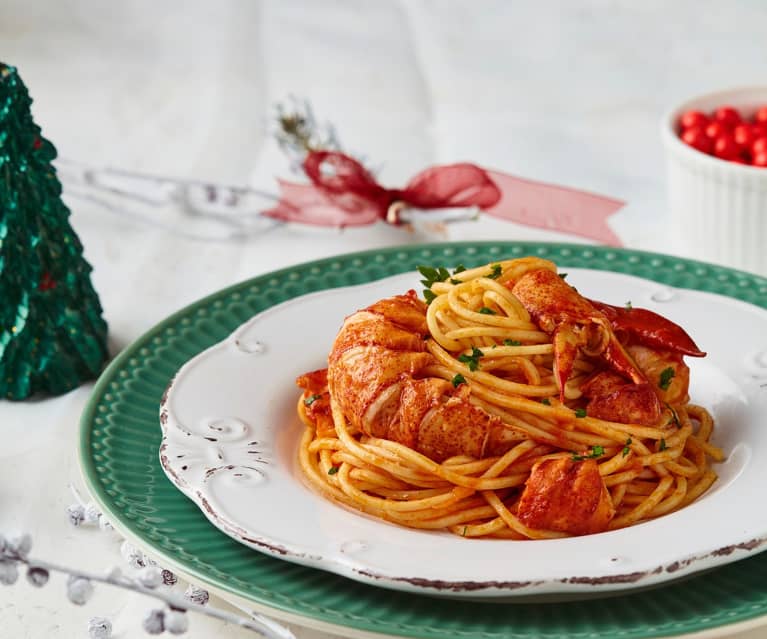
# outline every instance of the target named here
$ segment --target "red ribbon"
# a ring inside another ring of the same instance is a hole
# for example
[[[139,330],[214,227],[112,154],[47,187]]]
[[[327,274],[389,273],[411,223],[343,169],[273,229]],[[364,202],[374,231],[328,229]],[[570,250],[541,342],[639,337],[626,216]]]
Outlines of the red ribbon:
[[[369,225],[379,220],[394,224],[400,224],[395,203],[422,209],[476,206],[488,215],[523,224],[584,236],[614,245],[620,245],[620,241],[606,224],[606,218],[625,204],[620,201],[568,188],[527,180],[499,172],[485,170],[473,164],[463,163],[431,167],[419,173],[402,189],[388,189],[380,185],[360,162],[342,153],[330,151],[310,151],[304,161],[303,167],[312,184],[298,184],[280,180],[281,198],[274,208],[263,213],[267,216],[284,221],[338,227]]]

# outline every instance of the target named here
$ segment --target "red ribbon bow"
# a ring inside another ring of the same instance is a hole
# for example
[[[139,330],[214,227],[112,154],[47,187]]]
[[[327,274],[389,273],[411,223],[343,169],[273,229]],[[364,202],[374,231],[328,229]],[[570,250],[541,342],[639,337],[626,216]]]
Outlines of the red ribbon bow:
[[[356,226],[370,224],[379,219],[396,224],[400,222],[392,205],[397,202],[421,209],[474,206],[485,209],[497,203],[501,197],[500,191],[484,170],[474,165],[466,163],[429,168],[415,176],[404,189],[387,189],[380,185],[360,162],[342,153],[330,151],[310,151],[304,161],[302,167],[313,184],[303,185],[280,181],[281,198],[276,208],[266,212],[269,217],[312,224],[339,226]]]
[[[399,225],[398,204],[423,209],[476,206],[489,215],[523,224],[585,236],[619,246],[620,242],[606,224],[606,218],[622,206],[623,202],[563,187],[527,180],[499,172],[488,171],[470,163],[462,163],[431,167],[419,173],[402,189],[388,189],[380,185],[360,162],[342,153],[331,151],[310,151],[302,164],[311,184],[298,184],[280,180],[281,197],[277,205],[263,214],[283,221],[337,227],[368,225],[380,220]]]

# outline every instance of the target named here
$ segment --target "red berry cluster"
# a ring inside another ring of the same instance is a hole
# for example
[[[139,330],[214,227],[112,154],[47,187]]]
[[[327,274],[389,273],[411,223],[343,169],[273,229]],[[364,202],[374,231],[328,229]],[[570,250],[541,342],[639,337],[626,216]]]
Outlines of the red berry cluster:
[[[684,142],[697,150],[724,160],[759,167],[767,167],[767,105],[759,108],[750,120],[743,117],[739,111],[730,106],[723,106],[708,114],[695,110],[684,112],[679,121],[679,135]]]

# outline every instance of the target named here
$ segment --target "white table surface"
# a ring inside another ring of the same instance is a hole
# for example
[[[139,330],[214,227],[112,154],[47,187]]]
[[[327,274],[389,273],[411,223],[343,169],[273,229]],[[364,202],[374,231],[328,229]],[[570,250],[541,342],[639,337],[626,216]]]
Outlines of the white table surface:
[[[63,157],[96,165],[274,189],[274,175],[287,175],[287,163],[268,132],[274,104],[292,94],[310,98],[319,117],[332,120],[348,150],[365,153],[385,183],[398,184],[429,164],[467,160],[529,178],[555,182],[620,198],[630,203],[610,220],[625,246],[676,253],[668,238],[663,158],[657,123],[665,107],[687,96],[719,87],[763,83],[767,59],[767,4],[756,2],[511,2],[233,1],[55,1],[0,0],[0,60],[16,66],[34,98],[33,115]],[[341,232],[288,226],[241,242],[205,243],[107,212],[93,204],[67,197],[110,327],[110,345],[114,354],[173,311],[221,287],[289,264],[343,252],[423,240],[458,239],[514,239],[569,240],[566,236],[486,219],[452,226],[444,236],[420,235],[381,225]],[[35,555],[98,571],[121,564],[118,540],[98,531],[72,528],[64,511],[73,500],[67,484],[82,486],[76,458],[78,419],[93,386],[86,385],[60,398],[22,403],[0,402],[0,530],[24,529],[35,537]],[[0,636],[16,639],[85,638],[87,618],[100,614],[112,619],[115,637],[141,637],[140,618],[153,602],[103,586],[83,609],[67,603],[61,576],[39,591],[24,583],[0,590]],[[194,615],[188,637],[252,637],[251,633]],[[727,636],[753,639],[767,636],[767,630],[737,628]],[[299,639],[327,639],[330,635],[292,625]]]

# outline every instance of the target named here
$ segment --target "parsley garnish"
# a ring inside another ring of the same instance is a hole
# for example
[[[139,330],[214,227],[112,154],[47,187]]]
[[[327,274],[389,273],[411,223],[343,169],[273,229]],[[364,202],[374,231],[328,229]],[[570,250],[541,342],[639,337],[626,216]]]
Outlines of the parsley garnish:
[[[512,339],[504,339],[504,345],[509,346],[518,346],[522,345],[522,342],[518,340]]]
[[[417,269],[424,279],[420,280],[425,288],[423,292],[424,298],[427,304],[430,304],[437,296],[430,290],[433,284],[437,282],[442,282],[446,280],[450,277],[449,271],[445,268],[440,266],[436,268],[427,266],[419,265]]]
[[[455,387],[459,386],[460,384],[464,384],[467,382],[462,374],[458,373],[453,377],[452,381],[452,385]]]
[[[464,536],[465,538],[467,530],[467,526],[465,526],[463,527],[462,536]]]
[[[623,457],[627,456],[630,452],[630,446],[632,443],[632,438],[628,437],[625,443],[625,445],[622,451],[622,455]]]
[[[488,307],[482,307],[477,311],[481,314],[490,315],[495,315],[496,313],[494,310]]]
[[[441,266],[436,268],[421,265],[416,268],[424,278],[421,282],[425,287],[429,288],[436,282],[441,282],[447,280],[450,276],[449,270]]]
[[[466,267],[462,264],[458,264],[455,268],[453,272],[453,276],[454,276],[462,272],[466,271]],[[451,283],[455,285],[463,283],[463,281],[454,277],[450,279]]]
[[[583,418],[587,416],[587,410],[583,408],[579,408],[574,411],[577,418]]]
[[[329,469],[327,474],[330,475],[335,475],[339,470],[339,468],[334,466]]]
[[[633,306],[631,301],[627,301],[625,304],[625,308],[628,310],[632,310]]]
[[[589,453],[585,455],[580,455],[573,453],[572,460],[575,461],[582,461],[588,459],[595,459],[601,457],[604,453],[604,448],[598,445],[592,447]]]
[[[462,354],[458,357],[458,361],[467,364],[470,371],[476,371],[479,367],[479,360],[484,354],[482,351],[475,347],[472,347],[472,351],[471,355]]]
[[[665,439],[662,438],[660,441],[659,447],[659,451],[663,451],[667,449],[667,447]]]
[[[666,390],[670,387],[671,381],[675,375],[674,369],[671,367],[667,367],[661,372],[659,382],[659,386],[662,390]]]
[[[569,273],[559,273],[558,276],[563,280],[565,280],[567,278],[568,274]]]
[[[424,278],[421,281],[425,288],[423,292],[424,298],[428,305],[437,297],[430,289],[434,283],[448,281],[453,285],[461,284],[462,280],[452,278],[450,273],[446,268],[441,266],[436,268],[422,265],[418,265],[417,269]],[[455,275],[466,270],[462,264],[458,264],[454,270],[453,275]]]
[[[550,400],[547,398],[542,398],[540,401],[543,405],[550,406],[551,404]]]
[[[323,396],[320,394],[314,394],[304,399],[304,403],[307,407],[308,406],[312,405],[315,401],[321,398]]]
[[[495,264],[491,266],[492,271],[487,277],[491,279],[497,279],[501,276],[502,272],[502,268],[500,264]]]

